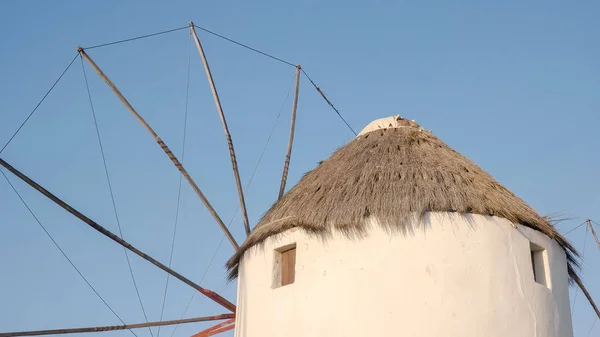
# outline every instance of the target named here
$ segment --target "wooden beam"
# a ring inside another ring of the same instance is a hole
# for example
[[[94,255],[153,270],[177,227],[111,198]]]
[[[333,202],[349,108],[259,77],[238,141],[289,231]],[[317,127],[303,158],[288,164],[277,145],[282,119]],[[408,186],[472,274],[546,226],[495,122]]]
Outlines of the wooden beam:
[[[600,240],[596,234],[596,233],[593,227],[592,223],[590,219],[587,219],[586,221],[589,227],[596,242],[600,250]]]
[[[114,326],[105,326],[82,328],[55,329],[51,330],[24,331],[18,332],[0,333],[0,337],[36,336],[46,335],[65,334],[99,332],[151,327],[200,322],[207,321],[222,320],[227,319],[226,322],[230,322],[235,315],[233,314],[221,314],[221,315],[201,317],[176,320],[152,322],[135,324],[130,324]]]
[[[595,302],[586,288],[583,283],[579,276],[575,274],[571,275],[572,278],[579,287],[580,289],[583,293],[594,310],[599,319],[600,319],[600,310],[595,303]]]
[[[204,288],[143,252],[133,246],[129,243],[100,225],[89,218],[56,196],[2,159],[0,157],[0,165],[4,167],[9,171],[55,203],[100,233],[146,260],[183,282],[190,286],[209,298],[231,311],[235,313],[236,306],[218,294],[210,290]]]
[[[152,136],[172,162],[185,178],[194,190],[205,206],[221,228],[234,248],[237,251],[240,247],[216,211],[213,207],[184,167],[170,149],[151,127],[136,111],[113,83],[81,47],[78,47],[78,51],[83,58],[85,58],[122,102],[134,116],[146,129]]]
[[[290,131],[288,146],[282,176],[278,198],[279,199],[283,196],[285,189],[290,161],[293,142],[294,136],[296,116],[297,107],[299,91],[299,85],[301,66],[297,64],[295,77],[296,81],[295,86],[295,94],[293,104]]]
[[[232,140],[221,104],[218,93],[216,89],[210,68],[205,54],[195,29],[193,22],[189,22],[189,26],[202,60],[208,80],[219,115],[221,119],[227,142],[235,180],[236,182],[245,230],[247,237],[250,233],[250,227],[245,202],[243,190],[241,182],[234,148]]]

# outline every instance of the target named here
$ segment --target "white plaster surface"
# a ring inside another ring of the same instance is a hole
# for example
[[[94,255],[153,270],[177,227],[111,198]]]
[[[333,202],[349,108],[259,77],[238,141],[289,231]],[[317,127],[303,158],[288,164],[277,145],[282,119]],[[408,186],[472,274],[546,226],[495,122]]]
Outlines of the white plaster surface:
[[[397,115],[383,118],[375,120],[368,124],[357,136],[357,137],[365,134],[371,132],[383,129],[411,127],[423,130],[414,120],[407,120]]]
[[[372,226],[366,238],[348,239],[338,232],[325,241],[308,235],[302,230],[294,229],[268,239],[263,247],[250,249],[242,259],[239,272],[235,336],[240,337],[400,336],[521,337],[573,337],[569,305],[568,282],[565,253],[557,244],[541,233],[521,226],[514,227],[509,221],[495,217],[432,213],[411,233],[389,233],[377,226]],[[272,289],[274,249],[293,243],[297,245],[295,283]],[[530,241],[546,249],[545,256],[549,267],[546,274],[550,288],[535,282],[530,257]]]

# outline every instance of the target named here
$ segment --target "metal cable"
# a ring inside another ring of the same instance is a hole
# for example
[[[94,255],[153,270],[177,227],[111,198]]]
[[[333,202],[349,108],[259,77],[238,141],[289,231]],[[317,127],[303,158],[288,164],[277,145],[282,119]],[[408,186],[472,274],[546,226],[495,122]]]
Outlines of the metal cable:
[[[219,34],[200,26],[195,25],[193,26],[203,31],[237,45],[262,55],[287,65],[294,67],[297,65],[267,53],[259,50],[237,41]],[[169,33],[174,32],[188,28],[188,26],[177,28],[127,39],[86,47],[83,49],[92,49],[123,43],[146,38]],[[325,100],[354,135],[358,135],[349,124],[339,111],[316,84],[303,68],[302,72]],[[25,123],[37,108],[37,106],[34,110],[8,142],[0,151],[0,154]],[[44,97],[42,102],[56,84],[56,82]],[[66,71],[75,60],[76,56],[65,70]],[[60,78],[64,75],[64,71]]]
[[[209,30],[205,28],[198,26],[194,24],[194,27],[220,38],[257,53],[282,63],[291,66],[295,68],[297,66],[292,63],[267,53],[251,47],[242,43]],[[331,107],[336,113],[339,117],[356,137],[357,134],[341,114],[339,110],[335,107],[322,91],[309,76],[303,68],[302,70],[303,73],[319,93]]]
[[[77,54],[63,71],[58,78],[42,98],[37,104],[27,117],[13,134],[9,139],[5,145],[0,149],[0,154],[2,153],[15,137],[29,120],[50,93],[70,68],[76,59],[79,54]]]
[[[325,95],[323,92],[315,83],[306,72],[303,67],[301,70],[302,72],[315,88],[332,109],[335,111],[338,116],[345,124],[354,135],[358,135],[341,114],[339,111],[333,104]]]
[[[586,222],[581,223],[583,224],[578,225],[565,233],[562,235],[566,235],[570,233],[584,225],[588,223]]]
[[[120,222],[117,209],[110,177],[107,165],[105,154],[101,137],[90,90],[83,60],[81,57],[81,64],[89,101],[90,107],[92,114],[100,150],[104,168],[112,203],[114,213],[119,232],[120,237],[123,238],[122,228]],[[148,322],[147,316],[141,297],[131,264],[130,258],[126,248],[124,246],[123,248],[128,267],[138,300],[144,316],[145,321]],[[149,326],[148,329],[152,337],[153,337],[153,332]]]
[[[183,166],[185,155],[185,150],[187,127],[188,113],[189,93],[190,81],[191,59],[192,35],[190,34],[188,53],[187,79],[186,86],[185,108],[184,117],[182,148],[181,162]],[[168,266],[171,267],[173,257],[179,214],[181,194],[183,176],[180,173],[179,178],[179,182],[175,216],[173,232]],[[170,276],[168,273],[167,276],[164,291],[160,317],[159,321],[162,321],[163,317],[167,294]],[[157,336],[160,336],[161,325],[159,326]]]
[[[593,321],[592,325],[589,330],[587,337],[591,336],[591,333],[594,327],[596,322],[598,319],[598,317],[595,317],[594,322]]]
[[[119,44],[132,41],[160,35],[169,33],[174,32],[188,28],[190,27],[186,26],[185,27],[181,27],[150,34],[135,37],[116,41],[87,47],[83,48],[86,49],[92,49],[99,48],[112,45]]]
[[[292,63],[279,58],[272,55],[251,47],[242,43],[226,37],[202,27],[198,26],[194,24],[194,27],[220,38],[252,51],[272,59],[287,65],[294,67],[296,67],[296,65]]]
[[[283,102],[269,135],[249,180],[245,188],[247,191],[250,186],[254,178],[258,168],[262,160],[275,129],[278,122],[281,116],[282,112],[291,92],[292,87],[290,87]],[[225,239],[225,235],[222,235],[221,239],[210,260],[200,280],[199,284],[203,284],[202,283],[208,272]],[[196,295],[197,291],[194,291],[183,312],[180,319],[184,317],[188,310]],[[239,210],[239,203],[228,225],[228,229],[231,226]],[[171,334],[170,337],[173,337],[179,325],[176,325]]]
[[[119,320],[122,324],[126,324],[121,318],[104,299],[76,266],[52,236],[41,222],[15,187],[10,181],[2,169],[0,169],[0,172],[18,197],[22,203],[35,220],[55,246],[74,269],[96,295],[104,304]],[[129,330],[134,336],[138,337],[133,330],[129,329]]]

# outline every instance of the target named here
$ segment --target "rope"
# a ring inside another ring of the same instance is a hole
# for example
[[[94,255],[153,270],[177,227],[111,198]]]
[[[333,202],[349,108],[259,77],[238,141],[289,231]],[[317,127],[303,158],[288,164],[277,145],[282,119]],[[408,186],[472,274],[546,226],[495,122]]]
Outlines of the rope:
[[[263,158],[269,143],[271,139],[277,124],[281,116],[282,112],[289,97],[292,87],[290,87],[283,102],[269,135],[249,180],[245,188],[247,191],[250,186],[254,178],[258,168]],[[214,260],[224,241],[225,236],[223,235],[208,264],[200,280],[199,284],[201,285],[214,261]],[[180,318],[181,320],[187,312],[197,293],[198,292],[194,291],[183,312]],[[239,203],[228,225],[228,229],[231,226],[239,210]],[[171,334],[170,337],[173,337],[179,325],[176,325]]]
[[[60,246],[55,240],[29,206],[15,187],[10,181],[4,172],[0,168],[0,172],[4,177],[12,189],[25,207],[55,246],[74,269],[96,295],[104,304],[119,320],[122,324],[126,324],[121,318],[104,299],[75,265],[72,261]],[[129,329],[129,330],[134,336],[138,337],[133,330]]]
[[[188,112],[189,94],[190,80],[191,58],[192,36],[190,33],[190,37],[188,51],[188,57],[187,76],[186,89],[185,106],[183,130],[182,150],[181,161],[183,166],[185,155],[185,149],[187,128]],[[179,182],[175,216],[173,232],[168,266],[171,267],[173,255],[176,236],[180,205],[182,182],[183,176],[179,174]],[[162,322],[167,295],[170,276],[171,275],[167,274],[163,297],[160,318]],[[157,336],[160,336],[161,325],[159,326]]]
[[[29,120],[50,93],[62,78],[72,65],[76,59],[79,54],[77,54],[63,71],[58,78],[42,98],[37,104],[27,117],[13,134],[9,139],[5,145],[0,149],[0,154],[2,153],[24,126]]]
[[[111,199],[114,213],[119,232],[120,237],[123,238],[122,228],[120,223],[113,191],[109,173],[102,141],[101,138],[98,125],[94,107],[91,94],[83,60],[83,58],[80,58],[83,73],[93,119],[100,150],[104,168]],[[148,322],[147,314],[144,307],[136,280],[133,272],[129,256],[127,250],[124,246],[123,248],[129,270],[139,303],[143,313],[146,322]],[[149,326],[148,329],[152,337],[154,336]]]
[[[96,45],[88,47],[83,48],[85,49],[92,49],[99,48],[112,45],[124,43],[146,38],[152,37],[177,31],[189,28],[188,26],[184,26],[186,27],[181,27],[150,34],[135,37],[122,40]]]

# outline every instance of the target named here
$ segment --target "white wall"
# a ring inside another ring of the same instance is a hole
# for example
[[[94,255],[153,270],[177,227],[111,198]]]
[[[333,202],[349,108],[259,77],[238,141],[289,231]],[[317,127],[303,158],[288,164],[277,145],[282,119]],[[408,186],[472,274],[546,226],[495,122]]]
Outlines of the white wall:
[[[390,234],[373,225],[367,238],[351,241],[339,233],[324,242],[295,229],[268,239],[264,248],[251,249],[243,257],[239,273],[235,337],[328,336],[452,336],[573,337],[569,303],[567,270],[564,251],[554,242],[541,233],[520,226],[515,228],[505,219],[476,215],[468,216],[440,213],[426,215],[425,224],[410,234]],[[294,284],[272,289],[274,249],[292,243],[297,245],[296,278]],[[530,255],[530,241],[546,249],[550,289],[534,281]]]

